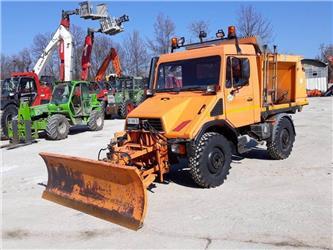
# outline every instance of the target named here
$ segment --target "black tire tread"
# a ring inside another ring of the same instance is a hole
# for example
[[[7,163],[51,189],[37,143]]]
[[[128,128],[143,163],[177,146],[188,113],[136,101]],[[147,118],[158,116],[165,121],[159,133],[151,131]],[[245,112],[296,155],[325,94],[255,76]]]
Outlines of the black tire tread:
[[[18,108],[17,106],[13,104],[8,104],[10,105],[6,106],[2,112],[1,119],[1,126],[2,134],[6,136],[8,136],[7,125],[7,123],[6,118],[9,112],[13,114],[13,118],[14,117],[18,114]]]
[[[209,188],[213,188],[223,184],[225,179],[227,179],[227,175],[229,174],[229,170],[231,169],[231,165],[229,164],[225,177],[219,185],[213,185],[205,181],[205,177],[204,179],[203,173],[198,166],[200,162],[199,162],[201,157],[203,157],[204,148],[207,146],[211,138],[218,136],[223,140],[229,144],[226,138],[222,135],[218,133],[214,132],[206,132],[208,133],[203,134],[199,141],[197,145],[195,145],[193,149],[193,153],[189,158],[189,162],[190,172],[195,183],[202,187]]]
[[[104,120],[103,111],[93,110],[92,110],[88,120],[88,126],[91,131],[98,131],[103,129],[104,124]],[[99,116],[102,116],[103,122],[101,126],[99,128],[97,125],[97,120]]]
[[[290,124],[291,123],[288,118],[282,117],[284,118],[280,119],[276,125],[275,134],[273,135],[275,139],[273,140],[269,139],[267,142],[267,149],[268,153],[272,159],[277,160],[282,160],[288,158],[291,152],[293,147],[293,143],[295,139],[295,137],[293,137],[293,141],[290,148],[289,152],[285,153],[280,151],[279,148],[279,143],[278,138],[280,130],[281,132],[281,128],[283,125],[283,120],[287,120]],[[293,133],[293,130],[290,131]]]
[[[46,134],[48,139],[53,140],[61,140],[67,138],[69,130],[69,124],[66,117],[63,115],[59,114],[55,114],[49,117],[48,117],[46,129],[45,128]],[[65,121],[67,124],[67,132],[63,135],[59,134],[57,129],[59,122],[59,120],[65,120]]]
[[[121,103],[119,111],[120,115],[121,118],[124,119],[126,118],[128,114],[127,111],[127,105],[130,103],[134,104],[133,103],[133,102],[129,100],[126,100]]]

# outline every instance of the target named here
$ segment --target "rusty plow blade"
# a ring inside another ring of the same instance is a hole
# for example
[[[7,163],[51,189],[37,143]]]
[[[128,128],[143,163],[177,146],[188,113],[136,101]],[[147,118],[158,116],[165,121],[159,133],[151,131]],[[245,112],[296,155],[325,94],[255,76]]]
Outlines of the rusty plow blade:
[[[139,174],[139,170],[135,167],[121,166],[105,162],[76,157],[47,153],[39,153],[47,165],[48,175],[48,182],[45,190],[43,193],[42,198],[49,200],[80,211],[134,230],[138,229],[142,226],[146,210],[147,196],[145,187]]]

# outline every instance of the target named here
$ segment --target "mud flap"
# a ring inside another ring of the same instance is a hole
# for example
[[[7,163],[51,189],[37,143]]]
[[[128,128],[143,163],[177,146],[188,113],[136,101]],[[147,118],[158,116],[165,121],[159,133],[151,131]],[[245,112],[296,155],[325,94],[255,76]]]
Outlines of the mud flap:
[[[43,193],[42,198],[49,200],[80,211],[134,230],[138,229],[142,226],[146,210],[147,196],[145,187],[139,174],[139,170],[135,167],[123,166],[118,166],[110,163],[82,158],[48,153],[40,153],[46,164],[48,172],[48,182],[45,190]]]

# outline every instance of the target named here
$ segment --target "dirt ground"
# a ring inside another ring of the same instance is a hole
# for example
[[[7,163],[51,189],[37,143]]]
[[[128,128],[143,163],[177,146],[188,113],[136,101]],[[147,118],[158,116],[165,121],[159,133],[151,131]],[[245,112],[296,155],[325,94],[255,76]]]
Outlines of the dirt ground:
[[[42,151],[54,152],[96,159],[98,150],[106,145],[114,132],[123,128],[123,120],[106,120],[104,131],[92,132],[81,129],[73,131],[66,141],[47,141],[42,139],[36,144],[12,150],[1,149],[2,163],[1,169],[2,187],[2,249],[15,248],[91,248],[186,248],[191,249],[252,248],[273,249],[277,248],[288,249],[332,249],[332,98],[310,98],[310,105],[305,107],[303,112],[294,115],[297,136],[292,154],[288,159],[281,161],[270,160],[264,149],[257,149],[244,155],[244,159],[233,160],[231,172],[226,183],[216,189],[203,189],[195,187],[186,168],[175,168],[168,176],[168,184],[157,183],[152,192],[148,192],[148,210],[143,228],[136,232],[121,227],[102,220],[42,199],[41,195],[44,187],[38,184],[47,182],[47,172],[43,161],[37,154]]]

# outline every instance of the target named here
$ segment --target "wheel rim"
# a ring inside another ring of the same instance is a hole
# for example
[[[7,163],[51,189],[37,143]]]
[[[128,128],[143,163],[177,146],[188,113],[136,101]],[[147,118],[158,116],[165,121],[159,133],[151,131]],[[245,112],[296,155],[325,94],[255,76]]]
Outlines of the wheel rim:
[[[208,158],[208,168],[211,173],[216,175],[220,173],[222,171],[225,161],[225,156],[223,152],[219,147],[216,147],[209,153]]]
[[[16,116],[12,113],[10,113],[6,116],[5,120],[6,124],[7,125],[9,121],[13,120],[13,116],[14,117]]]
[[[58,127],[58,130],[60,134],[64,134],[66,131],[66,126],[65,122],[61,122]]]
[[[102,118],[100,117],[98,117],[96,121],[97,126],[100,127],[102,124]]]
[[[287,130],[286,128],[281,131],[280,140],[282,147],[283,150],[287,150],[289,148],[290,144],[290,134],[288,130],[288,128]]]

